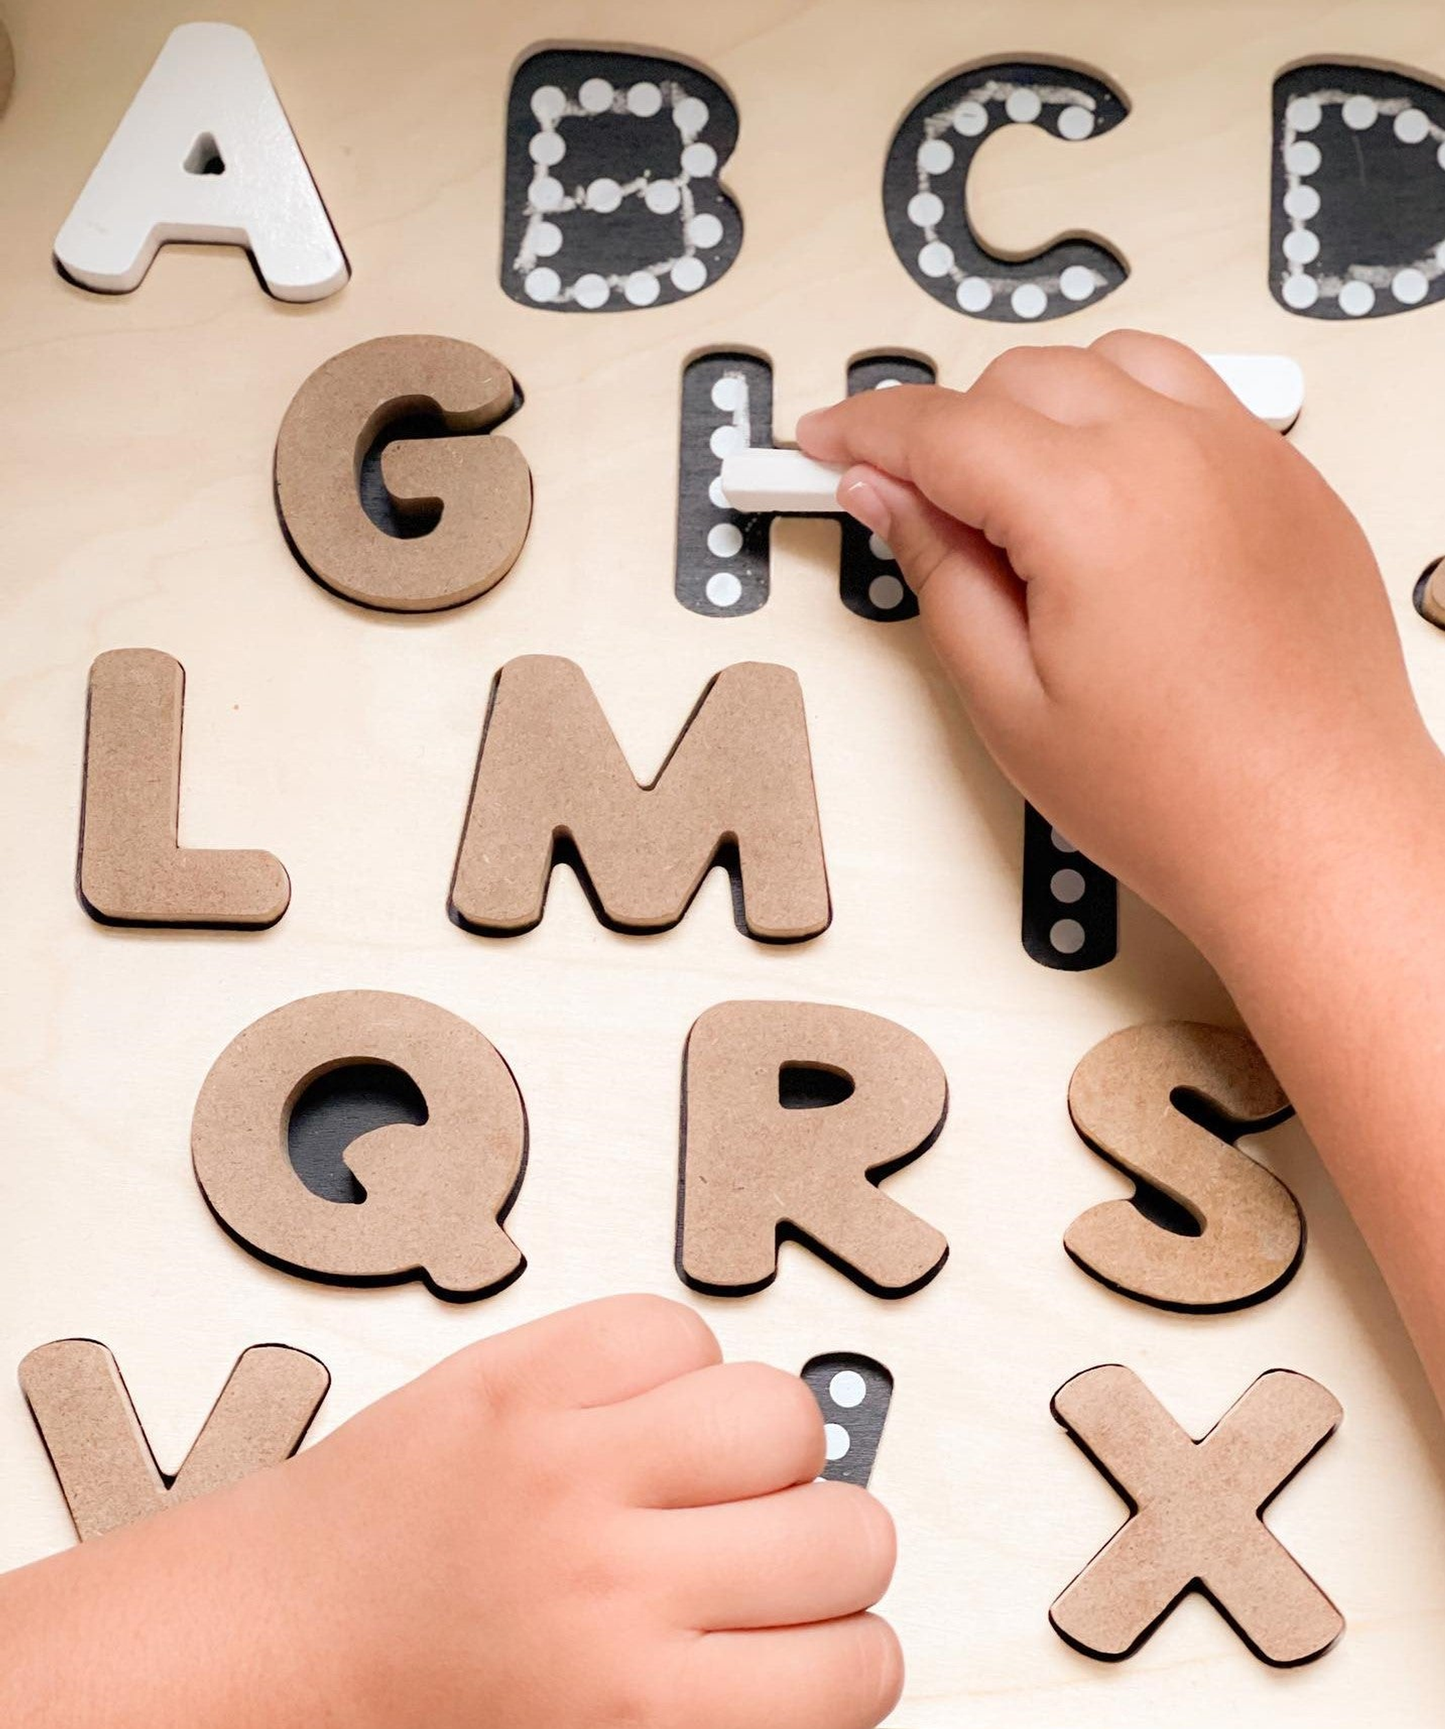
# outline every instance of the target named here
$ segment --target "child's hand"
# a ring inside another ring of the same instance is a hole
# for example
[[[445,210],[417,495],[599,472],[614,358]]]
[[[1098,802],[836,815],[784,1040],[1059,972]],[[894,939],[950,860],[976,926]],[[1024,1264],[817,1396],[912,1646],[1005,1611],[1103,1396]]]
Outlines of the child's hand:
[[[1159,906],[1201,943],[1296,877],[1302,849],[1341,844],[1368,829],[1368,809],[1388,781],[1402,787],[1434,753],[1412,701],[1391,614],[1368,543],[1344,504],[1303,457],[1246,411],[1198,355],[1169,339],[1118,331],[1086,349],[1017,348],[994,362],[966,392],[912,386],[862,394],[799,423],[802,448],[822,460],[854,464],[838,489],[843,506],[890,543],[984,740],[1010,778],[1076,844]]]
[[[902,1677],[897,1643],[887,1623],[861,1612],[886,1589],[895,1556],[890,1518],[865,1490],[813,1480],[824,1464],[823,1419],[801,1379],[757,1364],[722,1365],[711,1331],[690,1308],[660,1299],[629,1297],[594,1302],[475,1345],[380,1402],[286,1465],[20,1572],[0,1585],[0,1720],[40,1728],[255,1729],[479,1729],[871,1729],[897,1700]],[[78,1651],[102,1654],[94,1692],[79,1700],[59,1683]]]
[[[912,386],[862,394],[799,423],[799,443],[814,458],[856,465],[841,480],[839,502],[891,544],[983,738],[1007,774],[1068,837],[1172,917],[1214,963],[1332,1172],[1391,1285],[1445,1408],[1445,1159],[1440,1136],[1440,1075],[1445,1072],[1445,944],[1434,865],[1445,853],[1445,765],[1414,705],[1393,620],[1370,549],[1348,509],[1302,456],[1240,406],[1213,371],[1188,349],[1159,337],[1118,331],[1083,351],[1067,347],[1012,350],[963,393]]]
[[[721,1365],[715,1339],[694,1310],[666,1300],[637,1297],[593,1302],[467,1350],[366,1412],[293,1464],[307,1533],[357,1591],[354,1660],[376,1672],[347,1721],[385,1729],[587,1725],[842,1728],[873,1725],[896,1702],[902,1669],[891,1629],[862,1612],[884,1592],[893,1568],[891,1520],[873,1497],[849,1485],[814,1482],[824,1463],[822,1416],[798,1377],[757,1364]]]

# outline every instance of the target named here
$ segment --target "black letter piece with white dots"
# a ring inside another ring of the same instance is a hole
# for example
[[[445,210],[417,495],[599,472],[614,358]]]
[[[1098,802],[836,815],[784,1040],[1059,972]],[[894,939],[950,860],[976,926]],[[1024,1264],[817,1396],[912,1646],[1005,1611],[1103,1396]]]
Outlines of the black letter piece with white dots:
[[[736,144],[738,111],[719,84],[694,68],[663,58],[583,49],[542,51],[528,58],[515,74],[508,103],[501,282],[508,295],[525,305],[575,313],[635,310],[685,299],[719,279],[735,262],[742,240],[741,212],[722,189],[717,176]]]
[[[675,596],[686,609],[710,617],[739,616],[762,608],[770,591],[770,529],[775,515],[765,512],[744,513],[732,510],[720,486],[723,457],[739,449],[772,447],[772,367],[765,358],[742,352],[717,350],[695,357],[684,369],[682,384]],[[846,516],[841,525],[839,596],[849,610],[872,621],[889,622],[917,616],[917,603],[886,543]],[[929,362],[909,356],[877,354],[854,359],[847,371],[847,394],[906,383],[934,383],[936,374]]]
[[[1117,913],[1118,895],[1116,878],[1087,858],[1032,806],[1025,806],[1022,890],[1022,942],[1027,954],[1038,963],[1062,971],[1086,971],[1108,963],[1117,954]]]
[[[1022,323],[1058,318],[1104,298],[1127,279],[1126,265],[1111,249],[1083,235],[1068,236],[1028,259],[1007,260],[991,252],[972,228],[967,211],[967,180],[975,155],[990,133],[1010,124],[1033,124],[1068,142],[1081,142],[1116,127],[1128,114],[1123,100],[1102,81],[1074,69],[1032,62],[985,65],[944,81],[924,95],[900,124],[887,156],[883,185],[884,218],[897,258],[914,281],[940,303],[973,318]]]
[[[1403,74],[1369,67],[1327,63],[1296,67],[1276,79],[1273,102],[1270,289],[1277,302],[1301,317],[1349,321],[1403,312],[1445,298],[1445,90]]]
[[[822,1476],[827,1480],[846,1481],[866,1488],[870,1480],[890,1404],[893,1385],[892,1376],[884,1366],[869,1357],[848,1353],[832,1353],[812,1358],[801,1372],[825,1419],[826,1461]]]

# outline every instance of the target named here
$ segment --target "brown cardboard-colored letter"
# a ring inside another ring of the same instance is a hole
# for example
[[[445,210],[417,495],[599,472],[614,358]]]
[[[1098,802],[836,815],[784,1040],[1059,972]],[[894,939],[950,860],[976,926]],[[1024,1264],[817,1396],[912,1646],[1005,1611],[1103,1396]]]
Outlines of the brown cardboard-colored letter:
[[[526,1122],[522,1098],[506,1063],[483,1035],[463,1019],[420,999],[377,991],[344,991],[303,998],[266,1015],[239,1034],[215,1062],[197,1099],[192,1128],[193,1164],[204,1196],[224,1228],[259,1255],[286,1270],[326,1281],[380,1285],[420,1275],[437,1296],[462,1301],[486,1295],[519,1277],[526,1262],[501,1225],[521,1184],[526,1152]],[[315,1077],[341,1066],[385,1063],[408,1073],[426,1100],[426,1123],[389,1123],[358,1136],[345,1150],[344,1160],[366,1193],[359,1205],[322,1199],[307,1188],[288,1160],[287,1129],[293,1105]]]
[[[935,1056],[918,1036],[881,1017],[853,1009],[817,1004],[741,1001],[714,1006],[693,1024],[685,1050],[677,1254],[678,1274],[690,1287],[720,1295],[742,1295],[768,1286],[777,1275],[779,1241],[797,1237],[877,1295],[901,1297],[927,1283],[943,1265],[949,1245],[939,1232],[878,1189],[879,1181],[926,1150],[941,1127],[947,1104],[946,1078]],[[789,1108],[782,1102],[782,1073],[793,1066],[824,1071],[852,1085],[840,1102],[812,1108]]]
[[[103,1344],[88,1339],[61,1339],[33,1349],[19,1365],[20,1383],[81,1539],[97,1537],[162,1509],[223,1487],[290,1457],[299,1447],[327,1391],[331,1377],[322,1362],[302,1351],[276,1344],[254,1345],[242,1353],[179,1471],[172,1476],[159,1470],[113,1355]]]
[[[516,561],[528,532],[532,503],[530,470],[519,448],[503,435],[477,435],[511,412],[515,381],[500,361],[472,343],[444,337],[399,334],[364,342],[325,361],[301,386],[281,422],[275,453],[276,498],[283,526],[303,564],[327,587],[363,605],[394,611],[437,611],[469,601],[498,583]],[[400,439],[382,452],[382,476],[399,512],[441,508],[440,521],[427,533],[403,539],[379,529],[362,509],[358,481],[363,457],[389,424],[424,411],[436,412],[454,437]]]
[[[1203,1311],[1243,1306],[1271,1295],[1292,1277],[1303,1252],[1304,1224],[1294,1196],[1276,1177],[1232,1144],[1232,1135],[1268,1126],[1289,1112],[1289,1103],[1253,1041],[1245,1034],[1192,1022],[1139,1025],[1106,1038],[1082,1059],[1069,1084],[1069,1108],[1078,1133],[1106,1159],[1165,1194],[1195,1218],[1201,1234],[1187,1237],[1150,1220],[1127,1198],[1102,1203],[1075,1219],[1063,1239],[1070,1255],[1092,1276],[1126,1294],[1157,1305]],[[1179,1109],[1177,1097],[1200,1099],[1217,1128],[1213,1133]]]
[[[268,927],[280,920],[290,902],[290,881],[282,864],[267,852],[182,848],[178,841],[181,747],[185,674],[179,662],[156,649],[122,649],[101,654],[92,664],[89,684],[78,886],[82,903],[99,922],[148,925]]]
[[[1345,1628],[1338,1610],[1262,1522],[1262,1510],[1337,1429],[1343,1415],[1330,1392],[1306,1376],[1281,1369],[1262,1374],[1202,1441],[1189,1436],[1130,1369],[1107,1364],[1075,1376],[1054,1396],[1052,1414],[1134,1508],[1127,1522],[1052,1604],[1049,1620],[1064,1640],[1090,1655],[1114,1661],[1132,1655],[1191,1588],[1199,1588],[1216,1604],[1260,1659],[1283,1667],[1309,1662],[1326,1652]]]
[[[568,659],[528,655],[507,663],[496,676],[452,888],[452,907],[465,924],[485,932],[528,930],[542,918],[556,841],[563,836],[575,847],[606,921],[635,931],[665,929],[679,922],[722,845],[736,844],[747,931],[762,940],[797,940],[819,934],[830,921],[828,888],[800,687],[791,669],[747,662],[728,667],[710,683],[654,783],[639,786],[582,670]]]

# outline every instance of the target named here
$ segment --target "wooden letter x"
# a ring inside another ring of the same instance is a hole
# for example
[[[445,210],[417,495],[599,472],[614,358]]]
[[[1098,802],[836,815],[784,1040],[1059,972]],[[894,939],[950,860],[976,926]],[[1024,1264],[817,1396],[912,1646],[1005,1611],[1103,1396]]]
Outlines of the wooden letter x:
[[[1208,1435],[1196,1442],[1181,1428],[1132,1371],[1117,1364],[1090,1369],[1066,1383],[1053,1399],[1052,1413],[1134,1509],[1130,1519],[1052,1604],[1049,1620],[1064,1640],[1090,1655],[1115,1661],[1133,1654],[1192,1587],[1207,1595],[1260,1659],[1282,1667],[1302,1664],[1323,1655],[1345,1629],[1339,1611],[1261,1521],[1262,1510],[1335,1431],[1343,1413],[1330,1392],[1302,1374],[1277,1369],[1260,1376]]]

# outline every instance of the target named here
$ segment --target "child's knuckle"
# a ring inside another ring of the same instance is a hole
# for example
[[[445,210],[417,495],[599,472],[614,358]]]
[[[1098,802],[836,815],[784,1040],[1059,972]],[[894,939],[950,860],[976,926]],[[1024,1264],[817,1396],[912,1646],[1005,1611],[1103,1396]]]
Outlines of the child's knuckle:
[[[682,1354],[699,1367],[717,1359],[718,1351],[715,1336],[703,1317],[688,1304],[657,1295],[640,1293],[617,1298],[610,1307],[608,1320],[640,1355],[658,1341],[675,1342],[680,1334],[683,1340]]]
[[[436,1372],[446,1377],[446,1397],[460,1408],[458,1413],[464,1420],[490,1428],[505,1417],[518,1403],[515,1390],[508,1378],[498,1372],[495,1357],[484,1341],[466,1348],[441,1365]]]
[[[1069,518],[1076,532],[1090,538],[1098,537],[1124,519],[1127,510],[1131,484],[1120,461],[1106,457],[1102,454],[1077,462],[1068,478]]]
[[[589,1612],[601,1610],[635,1598],[639,1593],[639,1570],[617,1544],[609,1541],[576,1541],[574,1536],[566,1556],[559,1564],[559,1572],[573,1601],[586,1606]],[[566,1532],[558,1532],[558,1544],[566,1541]]]
[[[1005,393],[1036,373],[1042,354],[1041,350],[1024,346],[1015,346],[998,355],[985,366],[979,376],[977,384],[987,390],[995,389]]]

